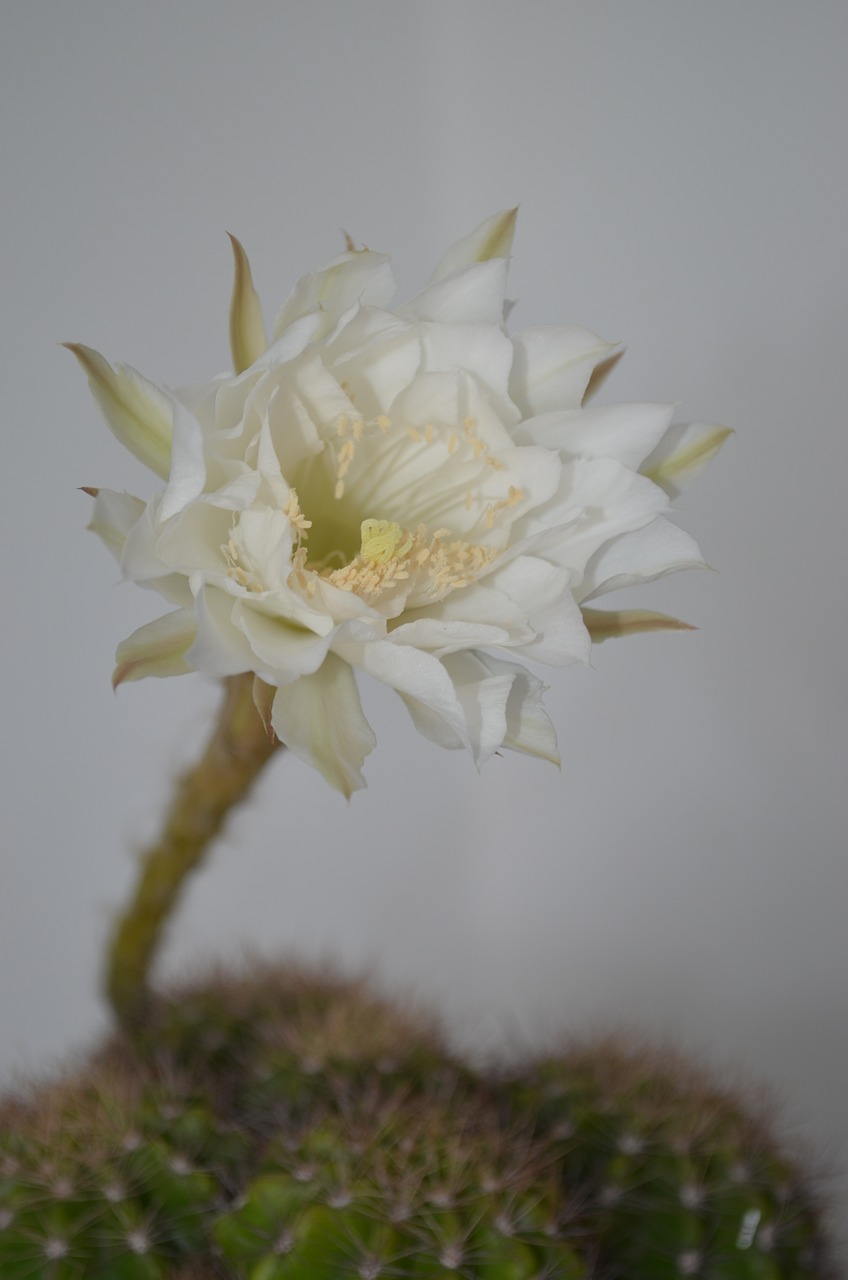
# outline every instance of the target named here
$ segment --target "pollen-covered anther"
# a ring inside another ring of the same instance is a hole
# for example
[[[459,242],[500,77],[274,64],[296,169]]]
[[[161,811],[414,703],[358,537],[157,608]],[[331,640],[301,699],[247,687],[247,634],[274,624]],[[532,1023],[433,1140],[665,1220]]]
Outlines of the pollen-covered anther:
[[[298,539],[306,536],[307,532],[312,526],[312,521],[307,519],[300,508],[297,493],[292,488],[286,503],[283,508],[283,513],[298,532]]]
[[[258,594],[264,592],[264,586],[254,573],[241,565],[239,561],[239,552],[232,536],[229,541],[221,546],[227,565],[227,575],[246,590]]]
[[[486,527],[490,529],[494,526],[496,519],[502,512],[515,506],[524,498],[525,494],[521,488],[514,486],[510,486],[507,496],[487,505],[485,512],[485,519]]]
[[[361,525],[361,550],[349,564],[334,570],[319,568],[318,572],[334,585],[374,602],[395,584],[408,582],[407,603],[418,605],[439,600],[453,590],[470,584],[497,556],[497,551],[491,547],[464,542],[458,539],[449,540],[450,530],[441,528],[430,534],[425,525],[419,525],[413,533],[394,522],[367,518]]]

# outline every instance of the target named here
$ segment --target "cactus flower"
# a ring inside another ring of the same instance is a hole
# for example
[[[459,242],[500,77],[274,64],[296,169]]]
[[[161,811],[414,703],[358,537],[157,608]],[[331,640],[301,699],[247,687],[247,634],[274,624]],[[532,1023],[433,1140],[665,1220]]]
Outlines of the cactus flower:
[[[234,373],[190,389],[167,391],[82,345],[72,345],[110,428],[165,484],[149,502],[104,488],[95,492],[92,526],[117,558],[125,576],[160,593],[174,607],[119,645],[114,682],[200,671],[222,677],[252,672],[256,706],[270,732],[346,794],[364,785],[361,765],[376,742],[359,700],[357,671],[395,688],[420,732],[444,747],[468,747],[478,764],[502,747],[557,761],[556,737],[541,701],[544,686],[526,662],[560,666],[588,661],[592,638],[683,624],[643,610],[598,611],[593,602],[607,592],[702,563],[695,541],[667,519],[670,499],[705,465],[728,433],[718,427],[672,427],[673,406],[658,404],[583,405],[611,363],[614,347],[589,330],[571,324],[525,328],[509,335],[505,323],[506,272],[515,220],[513,212],[493,216],[447,252],[422,293],[390,310],[394,288],[388,256],[351,246],[322,269],[301,279],[281,309],[269,341],[244,251],[234,240],[236,270],[230,320]]]

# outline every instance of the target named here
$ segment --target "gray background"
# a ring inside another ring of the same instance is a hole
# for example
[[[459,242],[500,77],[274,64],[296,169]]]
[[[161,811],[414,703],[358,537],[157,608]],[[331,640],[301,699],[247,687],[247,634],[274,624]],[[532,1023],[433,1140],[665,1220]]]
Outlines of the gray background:
[[[607,397],[681,401],[684,418],[734,425],[739,433],[682,505],[682,519],[719,573],[671,577],[632,601],[683,615],[701,631],[611,643],[597,650],[593,670],[551,673],[548,703],[560,733],[563,773],[517,756],[492,760],[479,779],[469,759],[424,743],[386,692],[365,690],[381,744],[366,766],[371,788],[348,806],[297,760],[279,760],[188,896],[164,965],[175,974],[205,955],[238,957],[246,946],[369,967],[385,989],[419,993],[447,1012],[460,1040],[477,1045],[540,1043],[566,1029],[629,1023],[777,1086],[793,1131],[838,1168],[848,1166],[845,816],[846,174],[844,164],[848,8],[842,3],[442,3],[6,2],[1,19],[3,476],[5,842],[0,903],[0,1072],[39,1071],[106,1025],[97,996],[98,962],[111,913],[130,889],[133,853],[154,830],[172,771],[197,749],[217,694],[200,676],[109,690],[114,645],[156,610],[156,598],[116,582],[114,563],[85,529],[89,507],[81,483],[150,492],[140,466],[109,436],[61,339],[85,341],[167,383],[203,380],[227,366],[228,228],[246,244],[269,315],[297,276],[340,249],[339,227],[393,256],[403,293],[414,290],[446,245],[492,211],[522,202],[511,287],[517,324],[575,320],[629,346]]]

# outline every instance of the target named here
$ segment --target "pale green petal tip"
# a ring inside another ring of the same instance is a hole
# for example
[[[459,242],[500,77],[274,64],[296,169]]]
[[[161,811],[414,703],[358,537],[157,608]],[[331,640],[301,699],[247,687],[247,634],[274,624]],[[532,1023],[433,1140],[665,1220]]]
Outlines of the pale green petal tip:
[[[497,213],[486,219],[468,235],[454,244],[440,261],[431,278],[431,283],[435,283],[460,270],[476,263],[481,263],[500,258],[510,258],[519,207]]]
[[[163,479],[167,479],[170,469],[173,412],[171,403],[165,393],[127,366],[112,366],[97,350],[80,343],[62,343],[75,357],[86,374],[91,390],[108,425],[120,442],[141,461]]]
[[[479,238],[476,253],[476,260],[482,262],[497,258],[508,258],[511,253],[518,213],[518,206],[500,213],[485,221],[475,233]]]
[[[229,332],[234,371],[239,374],[252,365],[267,349],[268,343],[260,301],[254,286],[248,257],[239,240],[228,232],[234,256],[234,276],[229,318]]]
[[[600,390],[625,354],[624,347],[617,350],[613,350],[612,354],[602,357],[594,368],[587,384],[583,399],[584,404],[591,400]]]
[[[600,643],[606,639],[640,633],[671,630],[678,631],[693,631],[698,629],[687,623],[664,614],[647,610],[599,610],[585,607],[582,611],[586,627],[594,643]]]
[[[730,436],[736,433],[731,428],[715,425],[693,425],[683,428],[671,429],[680,431],[680,437],[673,447],[665,448],[661,445],[654,460],[648,459],[642,473],[674,497],[687,488],[710,463]]]

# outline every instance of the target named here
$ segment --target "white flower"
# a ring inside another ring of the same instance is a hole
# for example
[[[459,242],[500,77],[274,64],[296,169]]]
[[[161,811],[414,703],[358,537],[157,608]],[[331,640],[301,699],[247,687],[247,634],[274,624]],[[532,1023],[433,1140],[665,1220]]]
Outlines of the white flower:
[[[422,293],[392,312],[393,281],[387,256],[350,247],[321,271],[302,278],[283,307],[269,346],[246,258],[238,243],[230,330],[236,373],[199,388],[164,392],[124,365],[113,368],[91,348],[73,345],[108,423],[122,442],[167,482],[150,502],[108,490],[97,491],[92,525],[117,557],[126,576],[161,593],[176,609],[136,631],[118,649],[115,682],[198,670],[220,676],[254,672],[257,707],[276,736],[347,795],[364,784],[360,767],[376,741],[360,705],[355,670],[396,688],[420,731],[443,747],[470,747],[478,764],[503,746],[557,761],[555,734],[541,703],[543,684],[522,665],[528,660],[558,666],[588,661],[591,638],[682,623],[644,612],[598,612],[588,604],[605,592],[702,563],[696,543],[666,518],[670,497],[708,461],[727,433],[716,427],[671,427],[672,406],[644,403],[582,408],[588,386],[598,384],[614,348],[593,333],[573,325],[504,331],[504,291],[515,213],[496,214],[448,252]]]

